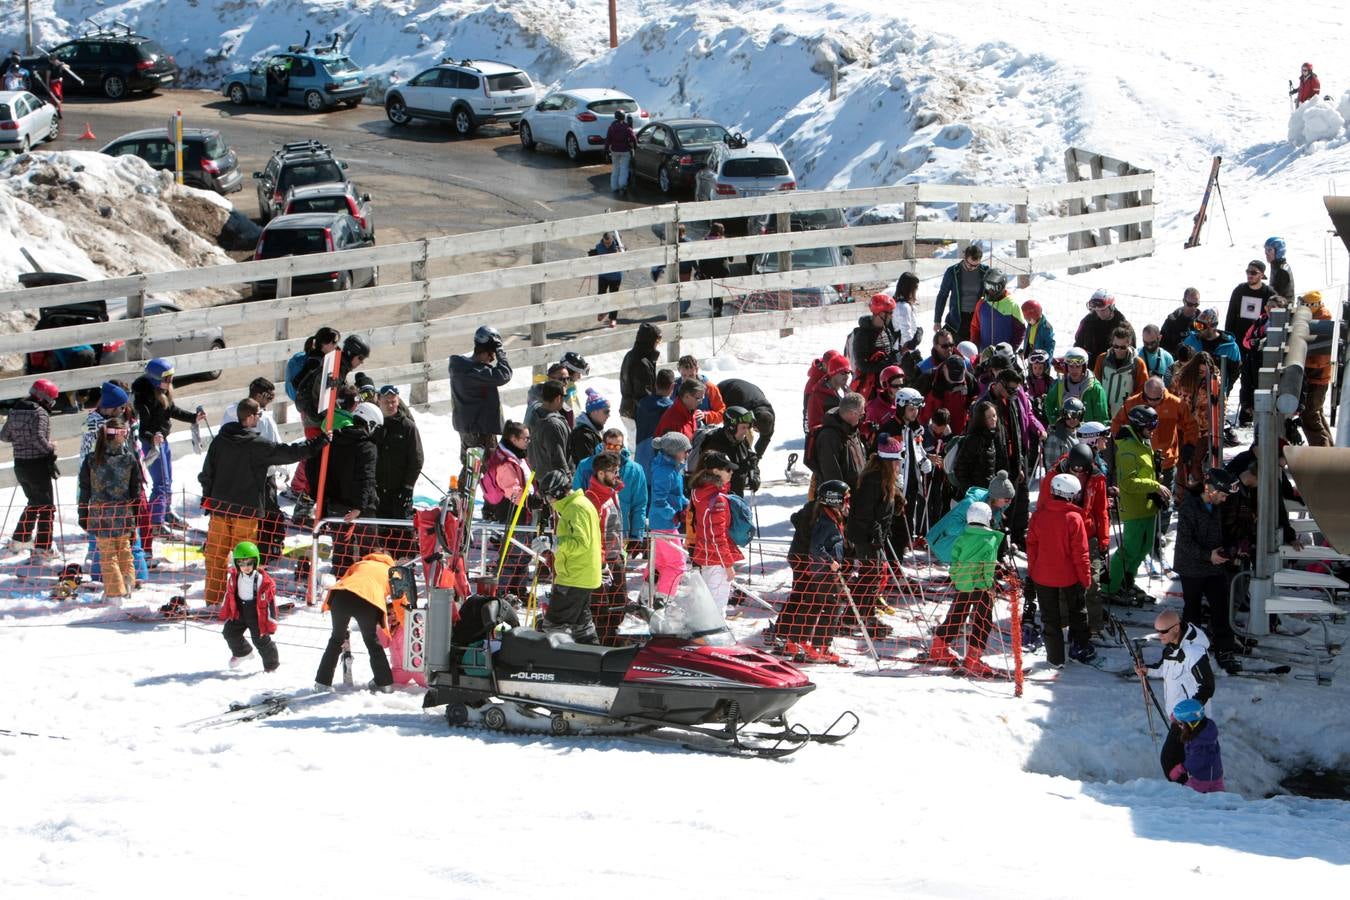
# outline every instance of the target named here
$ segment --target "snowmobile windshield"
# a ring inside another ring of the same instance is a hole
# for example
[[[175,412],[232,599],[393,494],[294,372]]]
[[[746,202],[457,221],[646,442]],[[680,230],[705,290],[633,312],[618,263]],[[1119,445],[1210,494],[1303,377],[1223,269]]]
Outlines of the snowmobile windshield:
[[[651,636],[667,636],[719,646],[733,645],[735,640],[718,605],[714,600],[702,578],[697,572],[690,572],[683,577],[678,587],[662,607],[652,613],[649,624]]]

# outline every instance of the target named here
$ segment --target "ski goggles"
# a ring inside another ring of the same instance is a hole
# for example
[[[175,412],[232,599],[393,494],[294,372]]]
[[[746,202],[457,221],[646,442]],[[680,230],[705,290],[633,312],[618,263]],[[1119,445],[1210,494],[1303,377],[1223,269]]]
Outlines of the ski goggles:
[[[400,392],[397,386],[387,384],[380,387],[378,391],[379,396],[399,396]]]
[[[257,567],[258,561],[257,559],[250,557],[234,560],[235,567],[242,569],[248,568],[247,569],[251,570]]]
[[[754,425],[754,414],[748,411],[738,415],[724,415],[725,422],[735,425],[743,424],[750,425]]]
[[[105,434],[112,436],[124,436],[129,433],[129,429],[122,427],[112,427],[104,426],[103,431],[104,429]]]

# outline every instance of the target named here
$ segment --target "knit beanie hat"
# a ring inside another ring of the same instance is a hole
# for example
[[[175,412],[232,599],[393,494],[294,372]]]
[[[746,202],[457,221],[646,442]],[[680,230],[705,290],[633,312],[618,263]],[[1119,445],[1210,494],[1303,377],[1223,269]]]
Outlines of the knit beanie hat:
[[[652,445],[655,450],[661,451],[673,456],[678,453],[691,451],[692,447],[691,441],[682,432],[672,431],[652,439]]]
[[[902,454],[902,446],[898,440],[886,433],[882,433],[878,436],[877,451],[878,457],[882,459],[900,459]]]
[[[1010,500],[1015,497],[1015,490],[1006,470],[999,470],[991,480],[988,489],[988,499],[993,500],[1005,499]]]
[[[610,409],[610,402],[593,389],[587,388],[586,393],[585,413],[589,413],[603,409],[607,410]]]
[[[99,405],[101,409],[115,409],[126,405],[129,399],[126,391],[116,384],[110,381],[102,383]]]

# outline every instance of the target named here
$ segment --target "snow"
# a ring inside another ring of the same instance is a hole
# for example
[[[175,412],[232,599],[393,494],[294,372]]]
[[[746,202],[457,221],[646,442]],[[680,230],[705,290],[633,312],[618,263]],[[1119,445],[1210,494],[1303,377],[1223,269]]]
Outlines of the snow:
[[[1005,683],[975,684],[894,665],[881,677],[846,642],[854,667],[811,672],[820,687],[793,710],[797,721],[820,728],[846,707],[863,717],[860,732],[838,747],[808,747],[781,764],[734,761],[607,739],[537,739],[452,731],[413,693],[340,695],[259,723],[197,733],[182,725],[263,693],[307,687],[326,633],[326,618],[304,609],[282,623],[280,672],[226,671],[227,651],[214,626],[129,626],[104,609],[57,612],[5,592],[0,615],[0,727],[71,738],[0,736],[0,836],[7,853],[0,883],[11,896],[84,896],[126,886],[141,895],[222,894],[239,878],[301,896],[396,889],[402,896],[683,895],[698,888],[713,896],[1134,897],[1162,889],[1246,898],[1299,888],[1328,894],[1350,862],[1350,805],[1268,795],[1285,772],[1307,765],[1350,767],[1350,685],[1221,677],[1215,700],[1230,793],[1203,797],[1161,781],[1137,685],[1072,664],[1053,682],[1032,681],[1019,701]],[[1083,146],[1157,171],[1156,256],[1075,276],[1052,272],[1018,295],[1040,299],[1065,349],[1092,289],[1109,286],[1134,324],[1159,323],[1189,285],[1219,308],[1269,234],[1285,236],[1300,290],[1320,288],[1337,309],[1345,257],[1328,246],[1322,198],[1350,161],[1345,139],[1333,133],[1290,144],[1284,83],[1308,57],[1333,95],[1347,14],[1343,5],[1307,2],[1298,17],[1242,0],[1223,9],[1145,0],[1122,12],[1053,1],[1017,9],[984,3],[900,7],[874,0],[622,3],[620,47],[603,48],[603,4],[542,0],[507,3],[280,0],[244,9],[233,1],[61,3],[34,3],[41,40],[53,41],[89,12],[143,24],[207,87],[224,70],[302,34],[361,21],[351,54],[381,77],[409,75],[441,54],[506,56],[546,83],[622,87],[659,114],[698,113],[783,145],[805,188],[851,187],[908,180],[1032,183],[1061,179],[1064,146]],[[795,417],[804,367],[827,346],[842,347],[847,328],[809,329],[778,341],[736,333],[733,319],[715,340],[684,343],[715,379],[740,375],[766,388],[781,413],[764,477],[776,478],[803,440]],[[1201,247],[1182,251],[1213,154],[1223,156],[1223,208],[1214,199]],[[445,416],[419,416],[435,480],[456,469],[456,439]],[[768,536],[781,540],[802,492],[780,484],[761,493],[758,510]],[[74,237],[53,228],[44,246],[55,257],[81,260]],[[183,452],[176,464],[178,481],[192,486],[200,459]],[[830,102],[827,65],[841,60],[839,98]],[[0,36],[18,33],[14,10],[0,13]],[[617,382],[597,377],[586,384],[615,399]],[[734,628],[746,636],[764,623],[748,613]],[[923,322],[937,283],[920,287]],[[146,593],[148,607],[167,599],[167,586]],[[67,510],[75,492],[68,476],[60,487]],[[592,361],[597,372],[617,369],[617,358]],[[358,651],[357,683],[370,676]]]
[[[1330,141],[1340,137],[1345,125],[1345,118],[1331,101],[1316,98],[1306,102],[1291,114],[1289,124],[1289,142],[1294,145],[1305,146],[1320,142]]]

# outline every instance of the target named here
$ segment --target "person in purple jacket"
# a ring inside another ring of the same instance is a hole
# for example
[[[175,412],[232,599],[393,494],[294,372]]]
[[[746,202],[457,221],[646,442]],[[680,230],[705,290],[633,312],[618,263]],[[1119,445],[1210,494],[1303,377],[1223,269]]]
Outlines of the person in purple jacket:
[[[1206,716],[1203,704],[1195,698],[1186,698],[1177,703],[1172,713],[1174,722],[1179,729],[1184,755],[1183,760],[1174,764],[1168,773],[1168,780],[1187,786],[1200,793],[1221,792],[1225,790],[1217,725]]]

